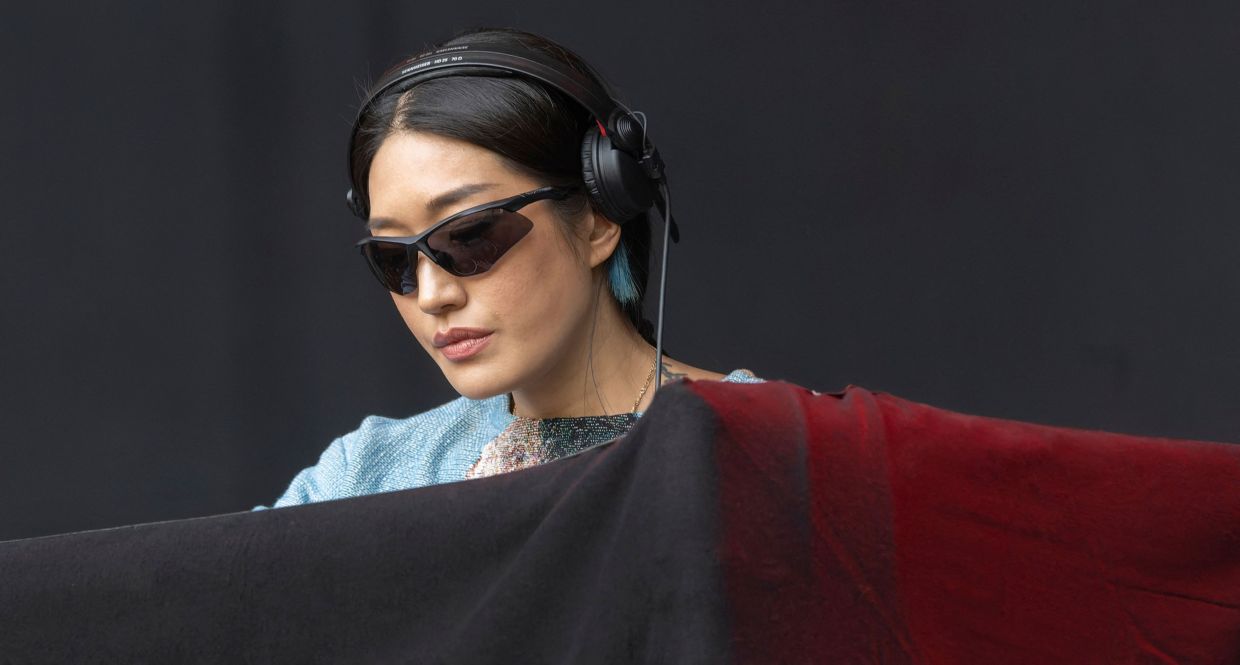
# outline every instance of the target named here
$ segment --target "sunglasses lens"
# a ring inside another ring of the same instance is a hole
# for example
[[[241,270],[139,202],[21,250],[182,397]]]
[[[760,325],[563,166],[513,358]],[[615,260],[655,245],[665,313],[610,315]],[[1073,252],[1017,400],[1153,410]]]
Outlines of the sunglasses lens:
[[[410,248],[403,244],[388,242],[371,238],[370,241],[362,245],[362,252],[373,273],[387,289],[397,294],[406,295],[416,290],[416,277],[414,267],[409,260]]]
[[[476,275],[487,271],[510,249],[531,230],[533,223],[521,214],[500,209],[490,209],[455,220],[435,231],[427,239],[436,263],[449,272],[458,276]]]
[[[426,240],[431,249],[431,259],[443,269],[457,276],[469,276],[486,272],[510,249],[532,229],[533,223],[521,214],[500,209],[490,209],[455,220],[436,230]],[[361,245],[362,252],[373,273],[388,290],[406,296],[417,289],[416,262],[411,262],[410,257],[416,251],[412,246],[383,240],[379,238],[371,238]]]

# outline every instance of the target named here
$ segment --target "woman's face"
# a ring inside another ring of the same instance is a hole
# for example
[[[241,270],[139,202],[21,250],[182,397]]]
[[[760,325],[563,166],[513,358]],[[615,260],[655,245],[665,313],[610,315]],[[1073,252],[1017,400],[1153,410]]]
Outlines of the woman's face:
[[[392,294],[395,305],[411,332],[459,393],[474,400],[521,389],[552,377],[557,361],[574,355],[588,336],[593,296],[590,242],[563,232],[550,200],[540,200],[519,210],[533,222],[533,228],[485,273],[464,277],[453,276],[418,252],[417,289],[407,295]],[[412,236],[455,212],[545,186],[511,170],[498,154],[462,141],[419,132],[396,132],[385,140],[374,157],[368,177],[373,235]],[[482,338],[443,347],[443,335],[466,327]],[[474,185],[447,204],[431,208],[437,198]],[[579,252],[575,254],[569,243],[579,243]],[[594,216],[587,214],[584,224],[592,224]]]

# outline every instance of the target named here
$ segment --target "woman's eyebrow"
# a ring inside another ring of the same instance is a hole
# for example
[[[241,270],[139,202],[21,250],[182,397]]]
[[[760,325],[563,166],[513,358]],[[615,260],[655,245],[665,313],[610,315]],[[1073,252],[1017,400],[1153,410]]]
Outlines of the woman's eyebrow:
[[[387,218],[377,218],[373,217],[366,221],[365,227],[367,231],[372,233],[378,230],[390,228],[395,229],[404,229],[404,225],[395,219]]]
[[[428,212],[434,215],[468,197],[472,195],[498,186],[498,183],[473,183],[461,186],[435,196],[426,205]]]
[[[444,192],[434,197],[428,201],[426,207],[431,216],[436,216],[445,209],[476,193],[499,186],[497,183],[470,183]],[[385,228],[402,226],[399,222],[386,218],[373,218],[367,221],[366,227],[369,232]]]

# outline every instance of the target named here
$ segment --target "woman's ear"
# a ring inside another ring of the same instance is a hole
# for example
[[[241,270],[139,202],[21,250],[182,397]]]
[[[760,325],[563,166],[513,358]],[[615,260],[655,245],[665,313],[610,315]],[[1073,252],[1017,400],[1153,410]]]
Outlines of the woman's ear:
[[[589,264],[591,268],[597,267],[609,258],[617,248],[621,235],[621,229],[620,225],[612,221],[597,211],[592,211],[590,215],[590,229],[587,238],[589,245]]]

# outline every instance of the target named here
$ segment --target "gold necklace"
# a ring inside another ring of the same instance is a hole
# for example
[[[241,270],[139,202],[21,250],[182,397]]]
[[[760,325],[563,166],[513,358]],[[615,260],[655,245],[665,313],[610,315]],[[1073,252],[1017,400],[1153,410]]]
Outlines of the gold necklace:
[[[636,412],[640,404],[651,384],[653,380],[658,363],[657,357],[655,361],[652,365],[650,372],[642,389],[636,401],[632,410]]]
[[[641,402],[652,383],[658,364],[656,360],[652,365],[650,372],[643,387],[640,392],[638,397],[634,404],[632,411],[636,412],[639,407]],[[508,412],[515,416],[515,403],[512,394],[508,392]]]

